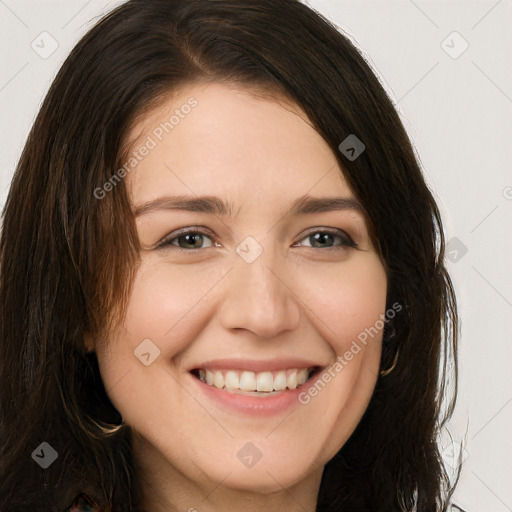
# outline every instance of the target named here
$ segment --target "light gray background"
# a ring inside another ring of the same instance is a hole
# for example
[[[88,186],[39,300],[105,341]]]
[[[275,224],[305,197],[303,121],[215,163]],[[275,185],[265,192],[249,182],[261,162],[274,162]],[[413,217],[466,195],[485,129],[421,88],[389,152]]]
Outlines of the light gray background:
[[[312,0],[308,3],[327,16],[351,36],[368,57],[395,102],[422,162],[427,179],[435,194],[442,210],[449,247],[449,269],[456,285],[462,319],[460,396],[455,414],[449,426],[454,443],[442,442],[446,461],[451,464],[461,441],[466,439],[462,452],[465,462],[454,501],[471,512],[512,512],[512,444],[510,437],[512,418],[512,346],[510,333],[512,325],[512,171],[512,0],[470,1],[437,1],[415,0],[379,1]],[[42,99],[62,62],[76,42],[101,15],[120,3],[106,0],[0,0],[0,106],[2,114],[0,128],[0,208],[4,204],[13,170]],[[40,33],[47,31],[59,45],[53,54],[44,59],[30,47],[32,43],[48,53],[52,41]]]

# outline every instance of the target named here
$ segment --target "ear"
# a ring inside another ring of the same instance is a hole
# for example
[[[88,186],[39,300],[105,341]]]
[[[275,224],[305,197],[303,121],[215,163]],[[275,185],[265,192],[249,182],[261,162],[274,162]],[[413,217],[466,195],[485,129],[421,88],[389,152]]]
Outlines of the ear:
[[[90,334],[86,333],[84,335],[84,344],[85,352],[87,353],[94,352],[95,350],[95,343],[93,338]]]

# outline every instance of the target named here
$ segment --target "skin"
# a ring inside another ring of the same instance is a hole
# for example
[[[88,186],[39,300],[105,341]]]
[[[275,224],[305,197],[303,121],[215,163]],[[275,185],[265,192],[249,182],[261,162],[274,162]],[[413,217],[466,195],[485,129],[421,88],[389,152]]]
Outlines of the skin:
[[[168,195],[215,196],[232,204],[232,216],[168,209],[153,210],[137,217],[136,223],[142,249],[125,320],[107,341],[95,344],[101,373],[109,398],[132,429],[134,453],[144,508],[147,512],[174,511],[314,511],[323,469],[355,429],[369,403],[377,379],[382,339],[381,331],[306,405],[295,403],[285,411],[262,417],[232,411],[208,399],[186,369],[210,359],[229,358],[264,360],[299,356],[327,367],[348,350],[358,334],[374,324],[385,311],[387,279],[384,267],[371,242],[363,213],[355,210],[340,210],[296,216],[287,213],[292,202],[301,196],[353,198],[334,154],[298,107],[235,85],[198,83],[189,85],[137,121],[128,137],[132,148],[139,148],[156,127],[193,96],[199,104],[137,164],[125,179],[134,208]],[[251,264],[245,261],[235,250],[248,235],[254,238],[264,250]],[[158,243],[181,228],[193,227],[205,235],[197,243],[175,238],[167,247],[157,248]],[[151,339],[161,354],[147,367],[133,355],[143,339]],[[261,452],[261,459],[251,468],[242,464],[236,453],[249,441]],[[310,236],[326,227],[340,232],[319,245]],[[347,233],[358,248],[340,245]]]

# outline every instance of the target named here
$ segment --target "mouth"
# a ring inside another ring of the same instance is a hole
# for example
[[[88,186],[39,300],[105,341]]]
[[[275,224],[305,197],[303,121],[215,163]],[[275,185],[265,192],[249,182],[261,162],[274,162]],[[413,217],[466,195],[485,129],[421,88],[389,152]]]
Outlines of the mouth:
[[[269,370],[256,372],[245,370],[213,368],[196,368],[190,371],[192,375],[206,385],[216,389],[242,395],[266,397],[287,391],[292,391],[297,389],[304,385],[320,371],[321,367],[317,366],[306,368],[289,368],[278,370]]]

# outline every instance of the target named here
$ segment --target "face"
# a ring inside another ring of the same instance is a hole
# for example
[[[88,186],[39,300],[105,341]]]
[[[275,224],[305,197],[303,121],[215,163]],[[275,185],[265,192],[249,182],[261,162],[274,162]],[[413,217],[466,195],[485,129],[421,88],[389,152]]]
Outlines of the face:
[[[130,136],[132,156],[137,151],[137,161],[125,179],[134,210],[142,251],[123,325],[105,342],[96,346],[102,377],[111,401],[133,431],[135,457],[163,471],[211,490],[219,482],[231,489],[268,493],[321,476],[322,469],[351,435],[368,405],[378,373],[387,282],[384,267],[370,240],[363,213],[346,182],[334,154],[298,107],[254,94],[245,89],[219,84],[193,84],[148,114],[133,127]],[[376,326],[378,332],[362,343],[360,334]]]

